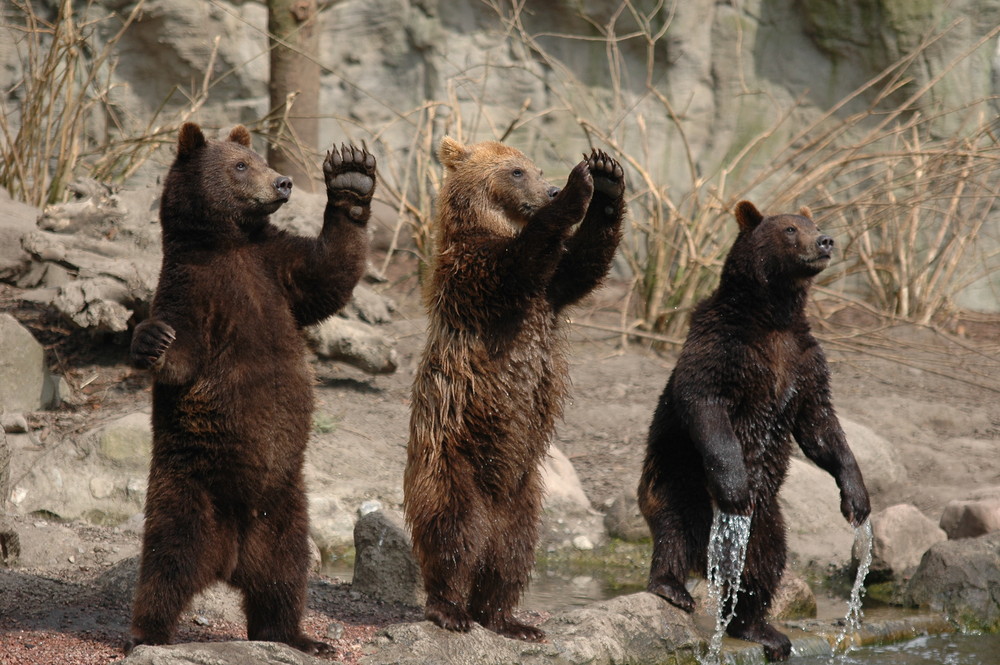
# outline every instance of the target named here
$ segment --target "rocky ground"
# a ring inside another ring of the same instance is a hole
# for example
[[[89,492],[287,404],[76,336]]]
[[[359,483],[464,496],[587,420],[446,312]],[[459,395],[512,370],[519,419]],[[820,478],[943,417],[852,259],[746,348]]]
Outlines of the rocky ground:
[[[949,500],[996,495],[1000,490],[1000,321],[987,317],[967,317],[950,323],[951,333],[908,325],[888,325],[859,309],[824,301],[813,311],[831,363],[835,401],[842,416],[888,440],[894,472],[862,467],[878,486],[873,493],[874,510],[909,502],[936,523]],[[0,571],[0,661],[7,663],[105,663],[118,658],[127,626],[131,590],[128,565],[138,550],[137,520],[116,526],[97,526],[77,520],[66,523],[43,515],[13,517],[23,550],[21,566]],[[626,345],[618,331],[624,286],[614,283],[577,312],[569,327],[573,390],[554,442],[575,467],[593,515],[598,518],[634,489],[641,461],[646,427],[674,360],[673,349],[655,350],[651,341],[632,337]],[[399,304],[385,331],[395,340],[398,368],[396,373],[374,376],[336,362],[317,361],[317,425],[310,459],[312,483],[343,485],[339,501],[350,509],[369,499],[398,509],[405,446],[408,391],[423,339],[424,326],[412,265],[398,265],[387,283],[378,286]],[[97,424],[147,407],[149,380],[124,366],[125,347],[72,331],[42,309],[21,301],[18,288],[1,286],[0,306],[15,315],[47,347],[50,364],[76,388],[74,401],[54,411],[27,414],[27,425],[39,448],[71,439]],[[336,659],[355,663],[379,627],[421,618],[416,607],[370,600],[353,591],[349,583],[317,574],[311,584],[306,630],[337,645]],[[794,547],[796,564],[846,562],[851,533],[838,517],[835,502],[814,527],[813,549]],[[238,610],[217,612],[218,604],[194,608],[184,617],[179,641],[239,640],[245,635]],[[554,524],[542,550],[558,550],[565,536]],[[813,490],[808,484],[785,497],[787,506]],[[547,614],[527,606],[526,618],[540,622]],[[841,540],[823,540],[826,532],[839,532]],[[829,550],[829,561],[809,553]]]

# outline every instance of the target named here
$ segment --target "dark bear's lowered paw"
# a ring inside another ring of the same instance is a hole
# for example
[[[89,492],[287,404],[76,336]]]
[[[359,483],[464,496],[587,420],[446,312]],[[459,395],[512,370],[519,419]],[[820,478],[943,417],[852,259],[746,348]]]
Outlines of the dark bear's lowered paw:
[[[758,643],[763,646],[766,658],[770,661],[786,661],[791,654],[791,642],[788,637],[767,623],[760,623],[743,626],[730,625],[726,633],[735,638]]]
[[[360,148],[350,145],[341,144],[339,149],[335,147],[328,152],[323,164],[323,170],[329,198],[344,200],[351,205],[350,213],[352,217],[359,218],[363,211],[354,209],[369,205],[375,190],[376,178],[376,160],[364,145]]]
[[[148,319],[136,326],[130,349],[130,359],[133,365],[140,369],[148,369],[156,365],[166,351],[176,338],[176,333],[171,326],[161,321],[153,319]]]
[[[687,590],[684,585],[659,580],[654,582],[650,582],[647,588],[648,591],[663,598],[676,607],[688,613],[692,613],[695,608],[695,601]]]
[[[436,602],[428,601],[425,607],[425,618],[431,621],[440,627],[449,630],[459,632],[469,632],[474,622],[468,612],[451,603],[440,601]]]
[[[593,178],[595,191],[616,199],[623,195],[625,186],[624,179],[624,171],[618,162],[603,151],[595,148],[590,155],[584,155],[584,159]]]

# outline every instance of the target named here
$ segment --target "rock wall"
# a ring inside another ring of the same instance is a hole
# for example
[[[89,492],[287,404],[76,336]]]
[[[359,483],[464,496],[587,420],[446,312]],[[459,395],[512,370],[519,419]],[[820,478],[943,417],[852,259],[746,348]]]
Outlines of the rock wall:
[[[748,0],[632,1],[633,14],[617,0],[530,0],[518,11],[510,0],[342,0],[325,5],[319,58],[323,67],[319,150],[346,137],[376,144],[381,175],[396,188],[408,182],[428,187],[420,169],[434,141],[446,132],[471,140],[502,137],[533,155],[557,182],[589,144],[611,142],[634,158],[653,184],[667,189],[675,202],[752,145],[757,153],[726,180],[732,197],[733,182],[752,178],[790,138],[904,57],[913,56],[880,106],[890,109],[933,82],[934,86],[911,105],[928,117],[966,105],[991,116],[996,110],[985,100],[1000,91],[1000,53],[995,35],[982,41],[1000,22],[1000,0],[871,0]],[[259,122],[267,111],[268,60],[264,3],[238,0],[145,0],[141,17],[124,35],[118,47],[112,94],[135,131],[164,124],[182,112],[211,127]],[[0,82],[6,90],[22,74],[15,49],[0,45]],[[868,108],[882,87],[877,86],[837,108],[841,117]],[[939,135],[950,136],[970,115],[947,114],[933,121]],[[136,0],[98,0],[90,11],[129,12]],[[170,154],[162,149],[146,172],[159,175]],[[53,17],[55,0],[36,0],[41,15]],[[105,37],[119,29],[114,19],[99,23]],[[992,295],[981,286],[972,297],[988,302]],[[197,99],[208,74],[207,99]],[[770,194],[765,182],[754,195]]]

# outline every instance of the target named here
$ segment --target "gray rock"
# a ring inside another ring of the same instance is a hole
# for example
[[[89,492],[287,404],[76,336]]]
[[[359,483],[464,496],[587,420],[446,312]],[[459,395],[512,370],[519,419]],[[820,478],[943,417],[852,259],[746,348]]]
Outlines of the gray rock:
[[[52,396],[52,384],[46,368],[44,350],[41,344],[11,314],[3,313],[0,317],[0,411],[12,412],[19,411],[35,411],[46,408],[50,404]]]
[[[906,470],[895,448],[890,442],[867,427],[841,416],[840,421],[851,449],[862,471],[866,486],[872,495],[877,495],[905,483],[907,478]]]
[[[796,565],[805,565],[813,563],[823,566],[830,564],[841,567],[849,564],[854,536],[854,531],[841,514],[839,491],[833,478],[810,462],[792,457],[787,478],[780,491],[779,500],[787,526],[789,554]]]
[[[398,367],[398,357],[393,347],[394,343],[387,335],[381,333],[370,325],[338,316],[333,316],[319,324],[306,328],[306,335],[311,347],[319,357],[329,360],[344,362],[371,374],[393,373]]]
[[[610,665],[619,663],[692,662],[704,643],[695,629],[691,617],[652,594],[641,593],[624,596],[554,615],[540,626],[547,633],[548,643],[537,644],[507,639],[475,625],[470,633],[460,634],[442,630],[429,622],[391,625],[374,640],[371,653],[360,660],[361,665],[424,665],[428,663],[449,663],[455,665],[542,665],[549,662],[567,665]]]
[[[139,646],[126,658],[118,662],[128,665],[246,665],[250,663],[257,665],[336,665],[338,661],[315,658],[284,644],[270,642],[260,642],[234,641],[179,644],[168,646]]]
[[[1000,531],[977,538],[945,541],[937,544],[926,553],[904,592],[904,598],[913,605],[942,612],[965,629],[993,632],[1000,630]]]
[[[872,562],[867,582],[872,583],[891,579],[902,580],[910,575],[920,563],[923,554],[935,544],[947,539],[944,531],[918,509],[910,504],[898,504],[887,508],[871,516],[873,536],[872,553]],[[852,549],[852,568],[856,568],[862,555],[858,541]]]
[[[367,596],[385,601],[416,605],[422,603],[421,595],[422,585],[419,570],[412,553],[412,545],[401,515],[393,511],[376,510],[363,515],[357,522],[354,529],[355,561],[352,588]]]
[[[940,526],[950,539],[973,538],[1000,530],[1000,498],[994,498],[975,501],[952,501],[947,504],[940,520]]]
[[[377,293],[363,283],[359,283],[355,288],[352,295],[352,299],[348,306],[348,311],[352,316],[366,323],[373,325],[388,323],[392,321],[392,313],[397,307],[391,299]]]
[[[632,542],[637,542],[650,539],[651,535],[648,526],[639,508],[635,490],[623,492],[611,503],[604,517],[604,525],[610,537]]]
[[[540,545],[545,548],[575,547],[581,549],[578,544],[588,542],[591,547],[604,543],[607,539],[602,516],[591,508],[591,504],[584,491],[578,475],[570,460],[560,449],[553,444],[543,461],[541,474],[545,490]]]
[[[23,250],[21,246],[21,237],[35,227],[35,222],[41,211],[33,207],[11,199],[6,188],[0,186],[0,281],[14,281],[29,269],[30,258]]]
[[[111,421],[81,435],[73,435],[73,440],[47,441],[45,446],[40,446],[28,435],[10,435],[9,439],[13,448],[12,477],[19,479],[11,491],[11,501],[17,511],[24,514],[43,510],[65,519],[79,519],[107,524],[118,523],[141,511],[145,496],[151,440],[151,428],[148,414],[140,412]]]
[[[806,581],[787,567],[783,574],[779,588],[774,595],[769,613],[770,619],[781,620],[787,620],[816,617],[817,612],[817,601],[814,593]],[[708,583],[702,578],[693,578],[688,582],[689,590],[697,605],[698,609],[701,613],[707,613],[714,617],[715,604],[708,599]]]

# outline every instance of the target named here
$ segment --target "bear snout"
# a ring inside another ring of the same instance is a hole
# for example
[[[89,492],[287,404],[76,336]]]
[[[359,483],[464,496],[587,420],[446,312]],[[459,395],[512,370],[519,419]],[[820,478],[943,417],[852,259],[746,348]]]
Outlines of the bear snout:
[[[827,256],[831,255],[834,248],[835,242],[831,236],[825,235],[821,235],[817,240],[817,245],[821,253]]]
[[[561,189],[559,187],[551,186],[547,191],[549,198],[554,198],[560,193]]]
[[[287,200],[290,196],[293,184],[291,178],[286,176],[280,176],[274,181],[273,185],[283,199]]]

